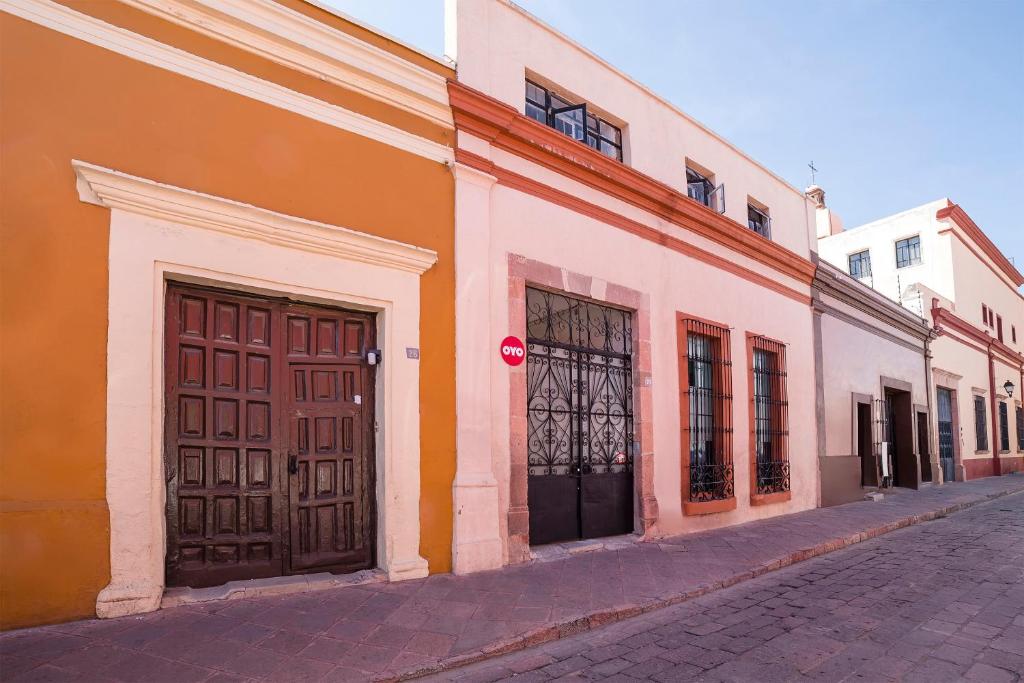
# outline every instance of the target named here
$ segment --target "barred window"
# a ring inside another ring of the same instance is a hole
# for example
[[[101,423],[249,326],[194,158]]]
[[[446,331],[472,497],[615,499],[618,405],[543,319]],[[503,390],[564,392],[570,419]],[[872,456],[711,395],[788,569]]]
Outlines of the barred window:
[[[988,449],[987,434],[987,426],[984,395],[974,395],[974,402],[975,421],[976,431],[976,450],[980,451],[984,451]]]
[[[865,250],[860,252],[852,254],[848,257],[849,268],[849,272],[851,276],[857,279],[861,279],[872,275],[871,267],[870,254],[869,250]]]
[[[596,115],[587,112],[587,105],[583,103],[574,104],[561,97],[553,91],[526,79],[526,115],[571,137],[621,162],[623,158],[621,129]]]
[[[896,242],[896,256],[897,268],[901,268],[921,264],[921,249],[919,236],[915,236],[907,239],[900,240]]]
[[[999,419],[1000,441],[1000,452],[1008,452],[1010,449],[1009,426],[1008,421],[1008,407],[1006,401],[999,401]]]
[[[685,472],[688,476],[688,489],[683,493],[691,503],[730,499],[734,496],[732,452],[732,412],[730,344],[730,334],[727,328],[699,320],[682,318],[680,324],[681,353],[685,353],[685,372],[681,373],[684,428],[684,442],[688,447],[688,461]]]
[[[1024,407],[1018,406],[1016,409],[1016,420],[1017,442],[1017,447],[1018,451],[1024,451]]]
[[[753,423],[752,436],[755,456],[754,471],[754,492],[759,495],[787,492],[790,487],[790,470],[788,452],[788,406],[785,346],[780,342],[758,336],[750,336],[750,343],[752,370],[752,411]]]

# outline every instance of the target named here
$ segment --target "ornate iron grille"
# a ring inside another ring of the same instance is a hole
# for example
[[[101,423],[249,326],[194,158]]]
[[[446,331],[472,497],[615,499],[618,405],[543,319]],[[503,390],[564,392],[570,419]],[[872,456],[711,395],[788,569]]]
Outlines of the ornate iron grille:
[[[528,401],[528,472],[532,475],[569,475],[632,472],[633,410],[631,316],[629,312],[528,287],[527,291]]]
[[[729,353],[730,334],[728,329],[697,320],[689,319],[682,322],[685,326],[687,355],[687,392],[689,467],[689,498],[692,503],[732,498],[734,494],[732,453],[731,364]]]
[[[790,486],[790,467],[788,453],[788,403],[786,373],[785,347],[782,343],[762,337],[754,337],[753,342],[753,397],[756,484],[755,489],[757,494],[768,494],[788,491]]]

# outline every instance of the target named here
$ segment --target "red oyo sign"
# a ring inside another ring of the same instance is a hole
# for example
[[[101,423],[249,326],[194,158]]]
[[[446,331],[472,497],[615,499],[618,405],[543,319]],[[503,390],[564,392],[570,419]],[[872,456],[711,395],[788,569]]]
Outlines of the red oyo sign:
[[[518,366],[524,361],[526,354],[525,346],[521,340],[514,336],[509,336],[502,340],[500,347],[501,358],[510,366]]]

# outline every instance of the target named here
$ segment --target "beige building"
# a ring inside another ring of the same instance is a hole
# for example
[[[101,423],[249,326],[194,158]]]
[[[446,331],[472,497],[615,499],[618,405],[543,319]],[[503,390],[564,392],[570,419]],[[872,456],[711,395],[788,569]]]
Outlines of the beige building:
[[[943,480],[963,480],[1024,470],[1024,410],[1021,403],[1021,387],[1024,383],[1024,297],[1020,292],[1024,277],[961,207],[945,198],[849,230],[842,230],[824,204],[824,196],[818,198],[819,256],[872,288],[930,321],[938,338],[931,344],[934,421]]]
[[[829,506],[858,500],[875,487],[891,485],[914,488],[933,479],[938,465],[929,424],[928,350],[931,332],[928,322],[871,289],[825,261],[819,262],[813,286],[819,470],[820,474],[820,505]]]

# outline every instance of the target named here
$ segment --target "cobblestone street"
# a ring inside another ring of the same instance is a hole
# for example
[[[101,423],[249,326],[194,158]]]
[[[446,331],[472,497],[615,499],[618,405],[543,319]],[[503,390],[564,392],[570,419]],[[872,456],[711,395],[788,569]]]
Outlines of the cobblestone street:
[[[1024,670],[1024,478],[1016,475],[888,494],[882,502],[859,502],[649,543],[618,540],[619,545],[467,576],[435,575],[427,579],[394,583],[378,582],[292,594],[200,602],[117,619],[79,621],[0,633],[0,678],[4,681],[168,681],[293,681],[390,680],[446,670],[437,680],[545,679],[566,676],[769,681],[803,677],[815,680],[889,680],[902,676],[931,683],[964,676],[983,681],[1015,681]]]
[[[732,587],[695,600],[545,645],[442,674],[429,680],[487,681],[511,679],[521,682],[564,678],[673,681],[900,681],[930,683],[965,680],[998,683],[1024,679],[1024,495],[1014,495],[939,520],[908,528]]]

